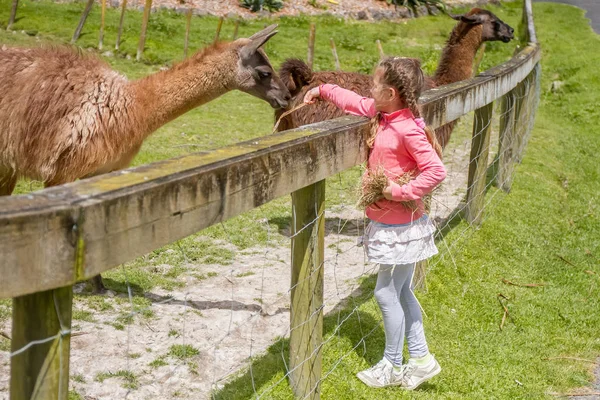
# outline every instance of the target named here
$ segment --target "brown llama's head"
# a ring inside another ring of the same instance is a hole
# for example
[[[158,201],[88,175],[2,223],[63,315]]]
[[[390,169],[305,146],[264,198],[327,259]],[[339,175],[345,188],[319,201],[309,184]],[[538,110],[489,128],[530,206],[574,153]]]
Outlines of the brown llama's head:
[[[238,45],[238,50],[239,59],[237,64],[236,81],[237,89],[269,102],[274,109],[287,107],[291,96],[289,91],[272,67],[266,54],[261,48],[269,39],[277,33],[276,29],[278,25],[274,24],[246,39],[239,39],[233,43]]]
[[[449,15],[454,19],[471,26],[476,25],[482,25],[482,41],[501,41],[507,43],[513,38],[514,29],[497,17],[496,15],[489,11],[476,8],[474,8],[466,14],[458,15]]]

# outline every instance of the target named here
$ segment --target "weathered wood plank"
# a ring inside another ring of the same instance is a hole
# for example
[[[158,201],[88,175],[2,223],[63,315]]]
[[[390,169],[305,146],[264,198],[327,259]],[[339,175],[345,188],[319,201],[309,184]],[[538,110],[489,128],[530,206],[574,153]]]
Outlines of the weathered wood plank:
[[[0,281],[0,297],[12,297],[25,293],[32,293],[93,276],[119,264],[282,196],[360,163],[366,159],[366,147],[362,139],[366,121],[356,117],[348,117],[318,125],[270,136],[203,154],[196,154],[140,167],[42,191],[46,194],[37,204],[36,195],[8,197],[0,200],[5,205],[0,212],[0,254],[7,254],[0,268],[7,279]],[[42,210],[45,202],[52,205],[47,212]]]
[[[322,352],[324,269],[325,181],[323,180],[292,193],[293,236],[291,241],[292,259],[290,325],[290,384],[296,398],[318,400],[320,396],[320,383],[322,366]]]
[[[486,188],[486,175],[488,164],[489,151],[491,131],[491,122],[493,110],[493,103],[491,103],[475,111],[469,168],[467,193],[466,218],[469,223],[473,225],[477,225],[481,223],[483,216],[483,212]]]
[[[483,72],[472,79],[429,90],[422,95],[420,100],[422,105],[424,117],[430,127],[435,128],[455,120],[468,113],[486,105],[509,92],[531,72],[541,57],[541,53],[537,44],[527,47],[509,61],[501,65]]]
[[[16,353],[35,341],[39,341],[56,336],[53,340],[42,343],[37,343],[13,356],[11,360],[11,367],[10,396],[11,400],[35,399],[47,399],[68,400],[70,339],[72,304],[73,291],[71,286],[61,288],[18,297],[13,300],[13,318],[11,352]]]
[[[6,279],[0,280],[0,298],[17,296],[72,284],[79,279],[88,278],[131,259],[301,188],[365,161],[366,150],[361,131],[367,127],[369,121],[353,117],[345,117],[219,149],[155,163],[40,191],[29,195],[0,198],[0,253],[4,256],[0,272]],[[480,76],[468,81],[429,91],[424,97],[424,110],[431,126],[435,128],[491,101],[504,93],[530,72],[539,56],[539,47],[531,46],[522,51],[517,58],[496,69],[497,76]]]

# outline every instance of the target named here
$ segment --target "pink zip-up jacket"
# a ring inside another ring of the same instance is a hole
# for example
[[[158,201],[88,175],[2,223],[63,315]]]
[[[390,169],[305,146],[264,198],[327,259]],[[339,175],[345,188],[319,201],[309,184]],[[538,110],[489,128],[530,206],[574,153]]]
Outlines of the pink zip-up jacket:
[[[392,184],[392,195],[393,201],[385,199],[378,201],[367,208],[366,215],[372,220],[387,224],[403,224],[410,223],[422,217],[424,213],[423,196],[431,192],[446,176],[445,167],[429,142],[423,129],[425,125],[422,119],[415,119],[410,109],[406,108],[390,113],[381,113],[378,131],[368,159],[368,169],[374,169],[382,165],[387,176],[393,180],[405,172],[417,169],[420,174],[406,185]],[[377,113],[374,99],[361,96],[352,91],[344,89],[332,84],[324,84],[319,87],[321,98],[331,102],[349,114],[373,118]],[[416,211],[409,210],[397,201],[415,200],[418,206]]]

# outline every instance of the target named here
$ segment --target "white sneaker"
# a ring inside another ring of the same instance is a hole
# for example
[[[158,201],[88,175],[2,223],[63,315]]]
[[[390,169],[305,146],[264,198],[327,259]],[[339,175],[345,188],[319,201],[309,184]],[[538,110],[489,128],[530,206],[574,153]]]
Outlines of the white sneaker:
[[[402,385],[403,381],[403,373],[404,367],[400,369],[395,369],[392,363],[384,357],[384,358],[371,368],[357,373],[357,377],[364,383],[370,387],[379,388]]]
[[[432,354],[431,359],[426,365],[417,365],[416,361],[411,358],[406,365],[403,366],[402,375],[400,386],[407,390],[413,390],[426,381],[432,378],[441,372],[441,368]]]

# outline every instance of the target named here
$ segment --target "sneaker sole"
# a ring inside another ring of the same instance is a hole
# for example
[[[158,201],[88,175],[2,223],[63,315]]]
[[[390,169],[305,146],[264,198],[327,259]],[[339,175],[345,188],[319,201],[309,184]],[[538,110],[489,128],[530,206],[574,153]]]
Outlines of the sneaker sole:
[[[366,385],[373,388],[381,388],[385,386],[379,384],[378,383],[374,384],[370,379],[359,372],[356,375],[357,378]]]
[[[409,390],[413,390],[415,389],[423,383],[429,380],[437,375],[441,372],[441,368],[439,364],[437,364],[435,369],[431,371],[428,375],[425,376],[414,385],[412,386],[407,387],[403,387],[404,389]]]

